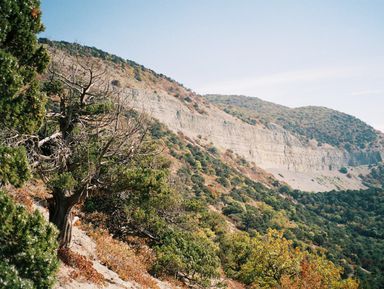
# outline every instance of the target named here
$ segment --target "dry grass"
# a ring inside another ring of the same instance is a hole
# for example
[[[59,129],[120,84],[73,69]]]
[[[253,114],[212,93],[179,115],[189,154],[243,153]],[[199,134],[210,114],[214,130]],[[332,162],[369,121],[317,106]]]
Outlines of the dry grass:
[[[23,205],[29,213],[32,213],[34,210],[34,203],[32,198],[29,193],[27,189],[23,188],[25,189],[15,189],[7,190],[12,199],[17,203]]]
[[[144,288],[148,288],[159,289],[159,288],[155,280],[148,274],[147,270],[148,264],[146,265],[141,258],[138,258],[128,244],[114,239],[105,231],[98,230],[90,232],[91,237],[95,240],[96,244],[97,255],[101,262],[111,270],[117,273],[120,277],[122,279],[126,281],[133,281],[139,284]]]
[[[59,249],[58,254],[63,263],[75,269],[75,270],[71,272],[70,277],[73,279],[79,279],[83,278],[86,280],[99,285],[103,285],[105,280],[102,274],[97,271],[93,268],[93,263],[85,257],[77,253],[72,251],[68,248],[62,248],[64,249]]]
[[[241,284],[241,283],[234,280],[228,279],[227,281],[226,279],[226,284],[228,289],[245,289],[245,285]]]
[[[107,221],[107,217],[108,218],[106,214],[101,212],[95,211],[96,212],[88,213],[84,213],[80,212],[79,214],[84,222],[85,224],[89,224],[89,226],[84,225],[84,227],[82,223],[82,227],[86,232],[92,231],[91,227],[96,228],[106,228]]]
[[[34,203],[44,201],[49,195],[45,186],[43,182],[38,180],[31,180],[24,185],[23,188],[16,188],[8,184],[5,188],[14,201],[24,206],[29,212],[33,212],[35,208],[34,207]]]

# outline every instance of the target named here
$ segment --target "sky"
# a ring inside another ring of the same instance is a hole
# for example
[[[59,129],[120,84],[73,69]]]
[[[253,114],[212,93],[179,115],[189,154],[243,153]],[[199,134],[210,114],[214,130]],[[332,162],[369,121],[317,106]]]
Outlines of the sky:
[[[355,115],[384,133],[384,0],[186,0],[42,0],[42,18],[47,30],[39,35],[55,40],[63,40],[95,47],[136,62],[172,78],[199,93],[239,94],[256,97],[292,107],[311,105],[325,106]]]

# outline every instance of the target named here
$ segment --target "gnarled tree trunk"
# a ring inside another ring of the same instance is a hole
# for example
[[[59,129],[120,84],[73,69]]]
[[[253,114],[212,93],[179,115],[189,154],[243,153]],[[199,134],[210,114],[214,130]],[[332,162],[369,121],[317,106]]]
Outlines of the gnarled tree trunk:
[[[49,221],[56,225],[59,231],[58,241],[60,248],[65,248],[69,247],[71,241],[72,235],[72,223],[73,219],[72,210],[75,204],[72,202],[70,197],[65,196],[64,192],[60,191],[53,191],[53,197],[48,200],[49,210]]]

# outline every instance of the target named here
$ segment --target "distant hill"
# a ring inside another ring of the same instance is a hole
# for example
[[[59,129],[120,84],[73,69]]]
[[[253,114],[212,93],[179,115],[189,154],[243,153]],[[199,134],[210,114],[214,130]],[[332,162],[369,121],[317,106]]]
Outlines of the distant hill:
[[[338,111],[323,107],[310,106],[295,108],[291,108],[262,100],[256,97],[251,97],[236,95],[206,95],[205,98],[212,103],[218,106],[228,113],[233,115],[250,124],[255,124],[259,122],[265,125],[270,123],[274,123],[295,134],[310,139],[314,139],[318,141],[319,145],[326,143],[350,151],[375,149],[383,139],[381,134],[372,127],[355,117]]]

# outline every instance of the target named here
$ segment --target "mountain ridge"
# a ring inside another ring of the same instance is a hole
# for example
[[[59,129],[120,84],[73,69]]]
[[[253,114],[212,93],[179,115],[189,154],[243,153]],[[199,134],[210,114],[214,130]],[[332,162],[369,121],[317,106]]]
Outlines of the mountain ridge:
[[[201,139],[208,143],[212,143],[222,151],[231,150],[257,166],[273,174],[279,181],[286,182],[294,188],[310,191],[328,191],[336,189],[358,189],[365,188],[359,175],[368,173],[368,169],[364,167],[379,162],[381,158],[381,152],[360,149],[349,152],[344,148],[340,148],[327,143],[322,144],[294,133],[286,128],[269,121],[265,122],[249,123],[215,104],[210,103],[203,97],[173,80],[137,64],[90,47],[85,47],[65,42],[54,42],[43,40],[48,46],[51,52],[74,61],[73,54],[78,53],[83,56],[96,60],[107,72],[107,76],[112,79],[127,101],[136,109],[147,113],[166,125],[174,132],[180,132],[192,139]],[[348,175],[340,173],[339,168],[353,166]],[[266,102],[269,107],[285,107]]]

